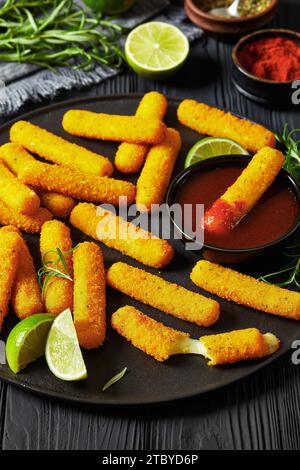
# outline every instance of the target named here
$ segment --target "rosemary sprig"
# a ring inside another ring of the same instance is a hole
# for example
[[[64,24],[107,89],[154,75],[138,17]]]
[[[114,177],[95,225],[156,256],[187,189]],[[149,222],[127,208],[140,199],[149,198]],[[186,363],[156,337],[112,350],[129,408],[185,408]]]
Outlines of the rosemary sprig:
[[[288,124],[285,124],[283,130],[282,135],[276,134],[276,138],[279,143],[283,146],[283,150],[285,155],[285,163],[284,167],[294,178],[300,185],[300,138],[296,138],[300,135],[300,129],[296,129],[290,130]]]
[[[285,287],[294,285],[300,288],[300,244],[295,245],[287,247],[285,252],[283,253],[286,258],[291,259],[285,266],[277,271],[260,277],[259,279],[265,282],[274,284],[280,287]]]
[[[64,253],[58,247],[54,250],[50,250],[43,255],[42,260],[42,267],[39,269],[37,274],[42,293],[42,298],[44,299],[45,290],[49,283],[53,278],[61,278],[73,281],[66,262],[65,257],[72,253],[76,249],[76,245],[75,247],[68,251]],[[46,259],[50,254],[55,254],[57,258],[52,261],[46,261]],[[61,269],[60,264],[62,267]]]
[[[128,370],[127,367],[124,367],[119,373],[114,376],[103,386],[102,390],[103,392],[105,391],[114,384],[124,377]]]
[[[120,67],[124,61],[124,57],[120,43],[122,27],[108,19],[104,19],[100,13],[94,13],[90,17],[86,10],[75,4],[73,0],[7,0],[0,9],[0,57],[2,61],[25,62],[52,69],[58,66],[71,66],[75,68],[91,68],[95,62],[114,67]]]

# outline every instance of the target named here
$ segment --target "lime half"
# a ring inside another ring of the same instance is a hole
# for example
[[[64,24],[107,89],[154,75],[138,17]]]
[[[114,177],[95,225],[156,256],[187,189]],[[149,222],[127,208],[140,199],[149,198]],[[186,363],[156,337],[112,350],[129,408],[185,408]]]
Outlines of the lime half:
[[[186,168],[202,160],[213,157],[225,155],[249,155],[249,152],[236,142],[230,139],[224,138],[217,138],[207,137],[197,142],[190,150],[187,155],[185,162],[185,168]]]
[[[87,372],[80,348],[70,309],[67,309],[55,318],[48,336],[46,347],[46,357],[47,363],[52,373],[58,378],[67,381],[73,381],[87,379]]]
[[[139,25],[128,36],[125,45],[125,53],[127,61],[133,70],[138,74],[144,77],[152,79],[158,79],[165,78],[175,73],[183,64],[189,53],[189,42],[185,35],[176,27],[167,23],[154,21]]]
[[[18,373],[22,369],[26,367],[27,365],[45,354],[46,343],[48,334],[53,321],[55,317],[53,315],[45,314],[35,314],[21,321],[13,328],[8,337],[6,344],[6,355],[8,364],[10,368],[14,373]]]

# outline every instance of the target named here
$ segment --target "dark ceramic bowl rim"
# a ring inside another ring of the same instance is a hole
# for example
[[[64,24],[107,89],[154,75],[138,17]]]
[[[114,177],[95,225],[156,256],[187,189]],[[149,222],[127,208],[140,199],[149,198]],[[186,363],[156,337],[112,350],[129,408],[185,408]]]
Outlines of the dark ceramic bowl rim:
[[[212,19],[221,23],[233,23],[231,24],[240,23],[245,23],[254,19],[258,19],[264,16],[272,11],[278,4],[279,0],[272,0],[271,5],[261,12],[255,15],[237,18],[233,18],[219,17],[205,12],[200,8],[196,6],[194,0],[185,0],[189,5],[189,7],[195,14],[204,18],[208,20]]]
[[[234,47],[232,51],[232,59],[234,64],[241,73],[251,79],[257,82],[271,85],[282,86],[291,85],[295,80],[281,81],[277,81],[268,79],[264,79],[256,76],[252,74],[243,67],[239,61],[237,56],[238,52],[246,43],[251,42],[261,36],[266,37],[269,33],[271,38],[277,32],[278,36],[283,35],[290,36],[294,40],[300,44],[300,34],[296,31],[287,29],[277,28],[271,28],[269,29],[263,29],[248,34],[240,39]]]
[[[179,186],[192,175],[205,168],[214,167],[219,163],[232,163],[234,160],[240,163],[249,162],[249,157],[245,155],[223,155],[225,156],[212,157],[197,163],[181,171],[172,181],[167,193],[166,200],[170,218],[176,229],[188,240],[193,241],[175,222],[169,208],[175,201],[175,195]],[[300,187],[296,181],[286,170],[282,169],[278,175],[288,180],[296,196],[298,207],[298,212],[296,220],[290,230],[279,238],[263,245],[259,245],[255,247],[243,248],[229,248],[211,245],[204,243],[202,249],[208,249],[217,252],[236,254],[249,253],[253,253],[277,246],[289,238],[300,226]]]

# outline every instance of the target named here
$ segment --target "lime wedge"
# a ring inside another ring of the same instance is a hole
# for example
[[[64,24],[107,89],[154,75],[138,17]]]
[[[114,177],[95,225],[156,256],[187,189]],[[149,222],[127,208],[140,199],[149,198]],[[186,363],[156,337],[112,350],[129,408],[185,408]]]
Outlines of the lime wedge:
[[[10,368],[14,373],[18,373],[22,369],[26,367],[27,365],[45,354],[45,350],[47,338],[50,328],[55,317],[53,315],[45,314],[35,314],[19,322],[12,330],[7,338],[6,347],[6,355],[8,364]]]
[[[249,155],[248,151],[244,149],[241,145],[230,139],[224,138],[217,138],[207,137],[197,142],[190,150],[187,155],[185,162],[185,168],[186,168],[202,160],[213,157],[225,155]]]
[[[48,336],[46,347],[46,361],[52,373],[58,378],[67,381],[73,381],[87,379],[87,372],[80,348],[70,309],[67,309],[55,318]]]
[[[125,45],[125,52],[126,58],[130,66],[137,74],[150,79],[158,79],[165,78],[175,73],[183,64],[189,53],[189,42],[185,35],[175,26],[163,22],[153,21],[141,25],[135,28],[128,36]]]

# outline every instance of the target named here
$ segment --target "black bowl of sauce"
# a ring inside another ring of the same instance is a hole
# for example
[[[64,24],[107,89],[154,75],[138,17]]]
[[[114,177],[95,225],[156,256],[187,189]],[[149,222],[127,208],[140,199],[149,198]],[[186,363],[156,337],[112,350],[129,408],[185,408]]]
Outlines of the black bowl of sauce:
[[[221,237],[217,237],[204,232],[204,244],[201,249],[203,258],[222,263],[237,263],[259,254],[266,250],[277,247],[281,244],[286,243],[291,235],[295,232],[300,225],[300,189],[296,182],[285,170],[281,170],[275,181],[253,208],[231,232]],[[172,206],[175,202],[183,208],[188,203],[192,210],[188,220],[183,220],[183,225],[179,225],[172,212],[170,212],[171,220],[181,234],[184,242],[192,241],[191,233],[195,232],[199,223],[197,215],[198,205],[203,203],[205,211],[231,186],[249,162],[249,156],[231,155],[211,158],[200,162],[182,171],[171,183],[167,196],[167,205]]]

